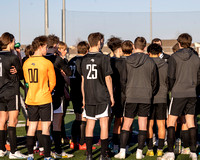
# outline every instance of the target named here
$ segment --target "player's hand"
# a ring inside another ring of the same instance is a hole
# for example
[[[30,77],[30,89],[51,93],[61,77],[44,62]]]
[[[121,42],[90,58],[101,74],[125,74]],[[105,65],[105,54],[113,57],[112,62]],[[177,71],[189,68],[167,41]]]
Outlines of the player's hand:
[[[16,74],[17,72],[16,68],[14,67],[16,66],[11,66],[10,73],[12,74]]]
[[[83,105],[82,107],[84,110],[85,106],[85,100],[83,100],[82,103]]]
[[[112,96],[110,99],[111,103],[111,107],[113,107],[115,103],[114,98]]]

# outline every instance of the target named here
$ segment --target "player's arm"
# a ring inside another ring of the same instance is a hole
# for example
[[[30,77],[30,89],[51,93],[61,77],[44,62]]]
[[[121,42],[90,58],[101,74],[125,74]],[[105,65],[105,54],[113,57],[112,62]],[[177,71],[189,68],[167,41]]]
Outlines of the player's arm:
[[[13,65],[11,66],[12,68],[10,70],[11,74],[16,74],[17,73],[19,77],[20,80],[23,79],[23,73],[22,69],[21,64],[18,57],[16,56],[14,56],[13,61]]]
[[[127,73],[126,62],[124,59],[122,62],[122,66],[119,68],[121,68],[120,75],[120,82],[122,91],[125,95],[126,86],[127,78]]]
[[[151,80],[152,90],[152,94],[155,95],[156,95],[159,89],[159,81],[158,70],[156,66],[156,64],[154,64],[152,72]]]
[[[60,70],[64,70],[63,71],[67,76],[71,76],[71,70],[69,66],[67,65],[69,64],[66,64],[64,59],[63,59],[59,56],[58,55],[56,62],[55,66],[56,64],[57,66],[56,67],[60,69]]]
[[[82,77],[81,88],[82,95],[83,101],[82,99],[83,106],[82,106],[84,109],[85,105],[85,98],[84,85],[84,78],[85,77],[81,76]]]
[[[54,67],[52,63],[49,63],[48,69],[48,73],[49,85],[50,92],[52,92],[56,84],[56,77]]]
[[[169,84],[169,91],[171,91],[173,87],[176,80],[176,62],[174,58],[172,57],[174,56],[171,56],[168,61],[168,78],[169,82],[168,80]]]
[[[111,106],[114,106],[114,102],[115,104],[113,94],[112,80],[112,79],[110,75],[105,77],[106,86],[107,86],[110,97],[111,102]]]

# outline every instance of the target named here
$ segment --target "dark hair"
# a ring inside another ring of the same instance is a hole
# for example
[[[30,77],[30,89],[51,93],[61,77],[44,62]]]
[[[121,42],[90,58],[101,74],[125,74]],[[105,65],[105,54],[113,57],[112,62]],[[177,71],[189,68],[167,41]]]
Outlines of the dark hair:
[[[60,41],[58,47],[58,49],[67,49],[67,44],[64,42]]]
[[[59,37],[58,37],[53,34],[51,35],[49,35],[48,38],[48,44],[47,42],[48,48],[53,48],[55,44],[58,44],[59,42]]]
[[[159,55],[157,54],[162,53],[162,47],[159,45],[155,43],[154,44],[150,44],[147,49],[147,52],[152,54],[155,55]]]
[[[173,52],[177,52],[180,48],[178,43],[176,43],[172,48]]]
[[[134,42],[134,45],[135,49],[139,49],[144,50],[144,49],[146,46],[146,41],[144,37],[137,37]]]
[[[31,45],[27,45],[25,49],[25,53],[26,57],[28,57],[34,54],[32,50],[32,46]]]
[[[129,40],[127,40],[123,42],[122,45],[122,50],[124,54],[131,54],[133,51],[133,42]]]
[[[191,45],[192,41],[192,37],[187,33],[184,33],[180,35],[179,36],[177,40],[180,44],[181,47],[185,48],[189,48]]]
[[[14,36],[8,32],[6,32],[2,34],[0,38],[0,48],[2,49],[6,49],[8,45],[8,44],[12,42],[14,38]]]
[[[113,52],[119,48],[123,47],[122,46],[122,40],[120,38],[112,36],[110,39],[108,39],[107,45],[112,51]]]
[[[162,45],[162,40],[158,38],[154,38],[151,43],[152,43],[152,44],[157,42],[161,42]]]
[[[43,46],[47,44],[48,40],[47,36],[40,36],[38,37],[37,37],[33,40],[32,45],[32,49],[34,53],[40,46]]]
[[[82,42],[79,42],[77,46],[77,50],[78,54],[86,54],[88,52],[89,48],[89,44],[85,41],[80,41]]]
[[[95,32],[97,33],[92,33],[88,36],[88,40],[90,47],[92,47],[97,46],[99,41],[104,38],[104,35],[99,32]]]

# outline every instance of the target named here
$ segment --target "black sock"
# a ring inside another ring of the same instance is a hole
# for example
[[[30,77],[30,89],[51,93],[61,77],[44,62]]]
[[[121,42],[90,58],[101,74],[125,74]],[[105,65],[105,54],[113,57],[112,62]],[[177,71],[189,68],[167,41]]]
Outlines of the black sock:
[[[138,149],[144,150],[143,149],[146,139],[147,135],[147,131],[143,130],[139,130],[138,141]]]
[[[59,154],[63,153],[62,152],[61,143],[61,131],[53,131],[52,134],[55,146],[55,152]]]
[[[130,145],[132,138],[132,131],[129,131],[129,138],[127,142],[127,145]]]
[[[182,130],[181,132],[181,136],[183,143],[183,147],[185,148],[189,147],[189,131],[187,130]]]
[[[61,138],[66,139],[67,139],[65,130],[65,126],[64,119],[62,119],[61,132]]]
[[[153,149],[153,138],[147,138],[146,142],[147,140],[147,143],[148,149],[151,150]]]
[[[125,150],[129,137],[129,132],[131,131],[121,130],[120,139],[120,148],[124,148]]]
[[[43,139],[44,151],[44,157],[50,157],[51,146],[51,142],[50,137],[49,135],[42,135]]]
[[[119,145],[119,141],[118,137],[119,139],[119,134],[113,133],[113,135],[112,140],[114,145]]]
[[[162,150],[164,146],[164,143],[165,139],[159,139],[158,142],[158,149]]]
[[[181,123],[177,123],[177,128],[175,134],[176,139],[180,138],[181,128],[182,124]]]
[[[28,154],[33,154],[33,148],[35,144],[35,136],[27,136],[26,140],[27,144]]]
[[[8,127],[8,132],[10,145],[11,149],[11,153],[14,154],[17,149],[17,142],[16,131],[16,127]]]
[[[76,143],[77,141],[78,136],[80,132],[80,121],[75,120],[72,125],[71,134],[72,138],[72,142]]]
[[[39,144],[39,148],[43,147],[42,140],[42,130],[38,130],[37,129],[36,134]]]
[[[92,147],[93,137],[86,137],[86,143],[88,155],[92,155]]]
[[[80,145],[83,145],[85,142],[85,134],[86,122],[84,121],[82,121],[80,127]]]
[[[106,155],[106,153],[108,145],[108,138],[106,139],[101,139],[101,153],[103,156],[104,158]]]
[[[171,127],[173,126],[169,127],[168,126],[167,132],[168,130],[167,136],[168,150],[168,152],[174,152],[174,147],[173,149],[175,138],[175,127]]]
[[[194,127],[190,128],[189,127],[189,132],[190,146],[190,151],[194,153],[196,153],[196,128]]]
[[[6,151],[5,145],[6,143],[5,135],[5,133],[6,135],[5,130],[0,130],[0,150]]]

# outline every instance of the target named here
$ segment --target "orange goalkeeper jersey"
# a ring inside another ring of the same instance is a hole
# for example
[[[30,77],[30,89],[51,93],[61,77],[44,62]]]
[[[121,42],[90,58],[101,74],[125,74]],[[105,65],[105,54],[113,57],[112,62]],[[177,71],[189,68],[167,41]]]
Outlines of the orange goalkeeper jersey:
[[[26,60],[23,66],[23,70],[26,83],[28,83],[28,87],[29,86],[27,95],[25,103],[28,105],[41,105],[45,104],[50,103],[52,102],[52,98],[51,93],[56,84],[56,79],[54,67],[52,63],[52,62],[41,56],[32,56]]]

